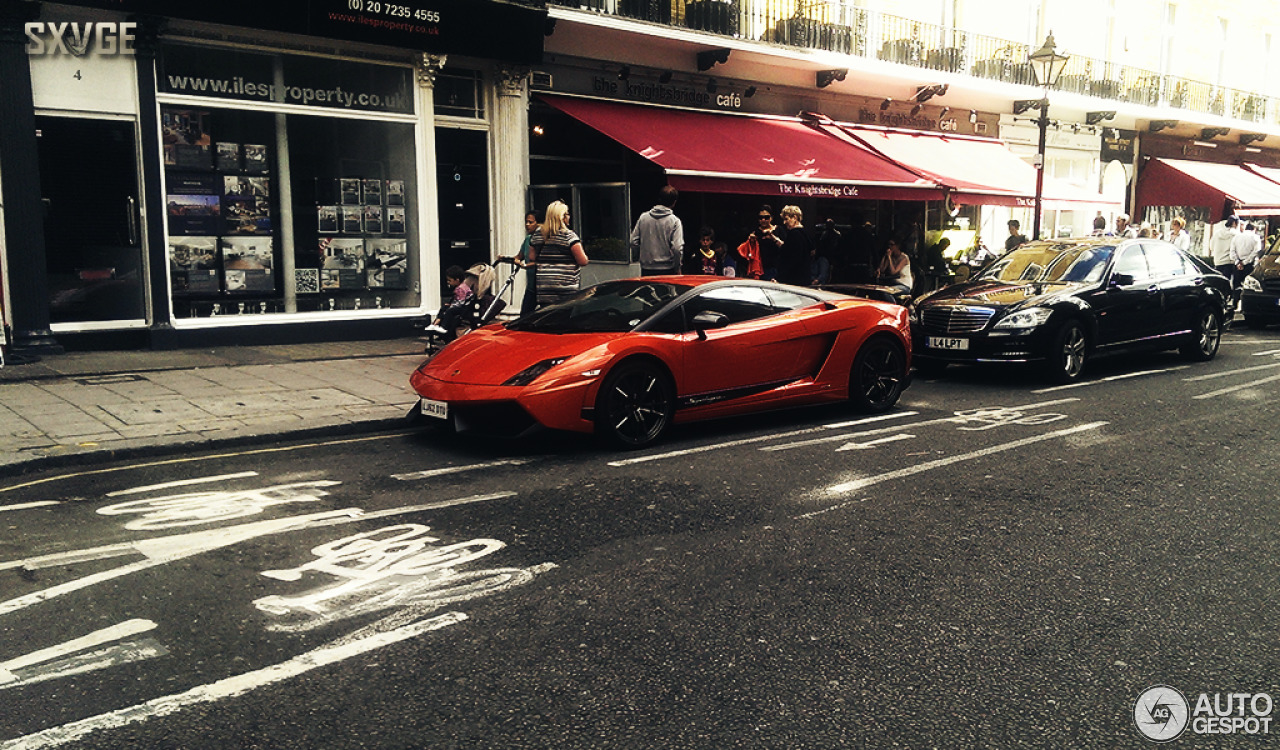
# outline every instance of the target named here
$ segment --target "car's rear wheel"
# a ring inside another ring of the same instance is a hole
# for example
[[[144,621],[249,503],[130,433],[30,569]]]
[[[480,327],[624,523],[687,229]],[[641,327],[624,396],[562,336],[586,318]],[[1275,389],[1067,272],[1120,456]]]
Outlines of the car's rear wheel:
[[[1085,370],[1088,348],[1088,338],[1082,325],[1077,320],[1068,320],[1059,330],[1053,341],[1046,364],[1046,374],[1053,381],[1059,383],[1070,383],[1079,380]]]
[[[1220,315],[1215,311],[1209,308],[1204,308],[1196,317],[1191,340],[1184,344],[1179,350],[1183,357],[1195,361],[1208,361],[1215,357],[1220,345],[1222,332],[1222,321]]]
[[[602,385],[596,404],[596,432],[614,445],[630,449],[640,448],[655,442],[670,424],[675,406],[675,387],[666,371],[656,363],[643,360],[632,360],[621,363],[610,372]]]
[[[860,412],[877,413],[886,411],[896,404],[907,382],[908,370],[906,354],[902,346],[896,341],[885,336],[876,336],[865,343],[856,355],[850,374],[849,393],[849,403]]]

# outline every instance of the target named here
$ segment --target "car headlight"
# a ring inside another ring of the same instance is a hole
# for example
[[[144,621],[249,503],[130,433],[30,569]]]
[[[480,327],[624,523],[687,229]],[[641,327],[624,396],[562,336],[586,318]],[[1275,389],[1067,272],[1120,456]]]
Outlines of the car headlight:
[[[504,386],[525,386],[552,368],[568,360],[570,357],[559,357],[541,361],[521,371],[503,383]]]
[[[1027,329],[1034,328],[1046,322],[1052,314],[1052,309],[1041,307],[1032,307],[1009,315],[1002,319],[994,325],[992,329]]]
[[[1255,292],[1262,292],[1263,290],[1261,283],[1256,277],[1251,275],[1245,277],[1241,285],[1244,290]]]

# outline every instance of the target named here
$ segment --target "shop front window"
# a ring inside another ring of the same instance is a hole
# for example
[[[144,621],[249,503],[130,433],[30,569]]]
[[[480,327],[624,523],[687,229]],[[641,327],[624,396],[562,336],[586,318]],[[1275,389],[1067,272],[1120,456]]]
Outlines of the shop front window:
[[[170,279],[175,320],[232,315],[263,315],[420,307],[420,292],[412,73],[408,67],[172,45],[165,47],[159,77]]]

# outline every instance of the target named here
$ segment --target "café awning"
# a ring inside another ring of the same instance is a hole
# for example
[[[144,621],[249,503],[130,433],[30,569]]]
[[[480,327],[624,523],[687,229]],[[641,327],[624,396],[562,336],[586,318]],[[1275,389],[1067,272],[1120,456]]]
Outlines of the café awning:
[[[1239,215],[1266,215],[1280,213],[1280,184],[1253,170],[1237,165],[1164,158],[1152,158],[1145,166],[1138,180],[1136,199],[1138,216],[1147,206],[1192,206],[1207,207],[1210,212],[1209,223],[1215,223],[1224,218],[1226,203],[1229,199],[1234,205],[1234,212]]]
[[[801,118],[720,113],[553,95],[541,95],[544,102],[600,132],[664,169],[670,184],[681,190],[775,196],[779,198],[822,197],[878,200],[939,200],[944,194],[933,181],[857,143],[834,137],[807,125]]]
[[[827,129],[837,129],[883,155],[944,187],[956,203],[1024,207],[1035,207],[1036,169],[1007,148],[1004,142],[994,138],[846,123],[833,123],[828,120],[821,126]],[[1095,192],[1046,176],[1042,191],[1042,208],[1053,210],[1093,209],[1120,210],[1120,205]]]

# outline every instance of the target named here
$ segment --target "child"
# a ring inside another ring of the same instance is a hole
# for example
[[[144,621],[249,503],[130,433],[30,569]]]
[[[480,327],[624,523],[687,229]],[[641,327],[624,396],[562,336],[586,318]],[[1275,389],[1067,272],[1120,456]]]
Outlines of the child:
[[[452,298],[450,303],[441,309],[433,325],[442,329],[442,334],[446,340],[453,340],[456,336],[456,330],[462,322],[463,316],[470,310],[475,300],[474,292],[467,282],[466,271],[459,266],[453,265],[446,269],[445,274],[447,284],[452,291]]]

